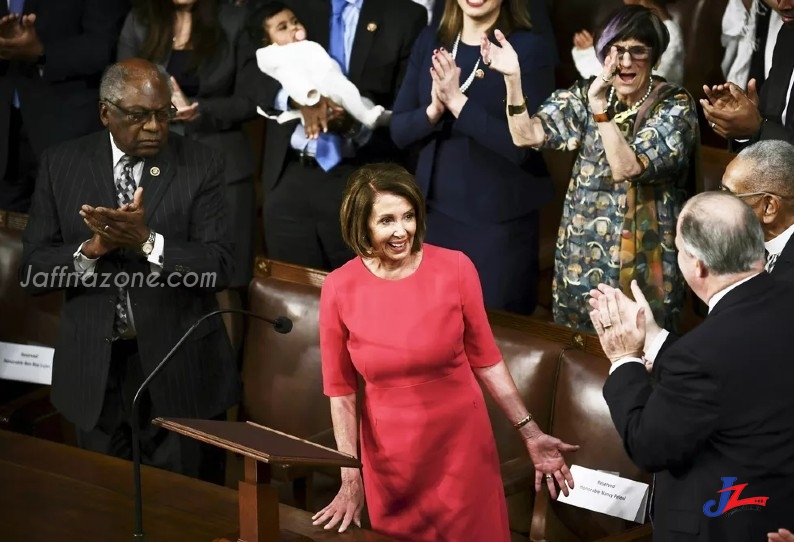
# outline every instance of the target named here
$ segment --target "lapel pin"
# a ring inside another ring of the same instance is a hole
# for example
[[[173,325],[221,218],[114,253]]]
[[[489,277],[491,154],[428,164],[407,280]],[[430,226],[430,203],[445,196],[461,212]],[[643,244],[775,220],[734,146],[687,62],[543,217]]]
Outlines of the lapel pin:
[[[368,32],[372,32],[371,33],[376,31],[378,27],[376,23],[375,22],[372,22],[368,23],[366,28]]]
[[[479,79],[485,78],[484,77],[485,74],[483,70],[478,68],[475,72],[475,77]]]
[[[151,176],[155,177],[160,175],[160,169],[157,167],[155,166],[150,168],[149,172]]]

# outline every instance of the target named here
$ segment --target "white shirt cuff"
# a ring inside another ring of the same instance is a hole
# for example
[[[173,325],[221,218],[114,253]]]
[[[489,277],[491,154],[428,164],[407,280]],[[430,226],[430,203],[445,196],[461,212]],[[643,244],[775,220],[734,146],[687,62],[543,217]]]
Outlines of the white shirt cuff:
[[[644,361],[640,358],[634,357],[623,357],[614,362],[611,366],[609,372],[610,375],[619,367],[628,363],[632,363],[636,362],[644,365]]]
[[[657,357],[662,346],[669,336],[669,332],[666,330],[661,330],[656,337],[645,353],[645,357],[648,361],[655,362],[656,357]]]
[[[164,238],[160,233],[155,233],[155,240],[153,249],[147,258],[150,264],[150,270],[151,274],[160,276],[164,265]]]
[[[82,252],[83,245],[88,241],[81,243],[81,244],[73,255],[73,259],[75,270],[79,275],[89,275],[93,274],[98,258],[92,259],[85,256]]]

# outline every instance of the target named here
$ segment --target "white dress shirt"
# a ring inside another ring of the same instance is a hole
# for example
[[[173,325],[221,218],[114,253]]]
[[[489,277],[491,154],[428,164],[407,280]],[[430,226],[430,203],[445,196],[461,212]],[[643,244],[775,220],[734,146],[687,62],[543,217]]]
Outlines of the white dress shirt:
[[[771,240],[764,243],[765,244],[765,248],[769,255],[779,256],[785,248],[794,233],[794,223],[783,232]]]

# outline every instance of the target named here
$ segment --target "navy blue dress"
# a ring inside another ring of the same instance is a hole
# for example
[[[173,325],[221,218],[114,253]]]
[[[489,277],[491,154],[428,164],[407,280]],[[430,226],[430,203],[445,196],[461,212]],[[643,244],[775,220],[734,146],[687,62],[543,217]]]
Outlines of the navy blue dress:
[[[538,250],[538,209],[551,200],[553,188],[540,153],[530,149],[517,148],[512,142],[505,112],[505,86],[503,76],[480,63],[483,77],[475,77],[466,94],[469,98],[457,119],[447,111],[435,127],[429,124],[425,111],[430,102],[432,80],[429,72],[433,50],[440,47],[434,29],[428,27],[417,39],[402,86],[396,99],[391,125],[392,138],[399,147],[418,146],[417,181],[427,200],[427,242],[464,252],[474,263],[480,275],[486,307],[525,314],[534,311],[537,298]],[[534,32],[518,31],[507,37],[519,56],[528,109],[534,112],[553,89],[554,54],[548,40]],[[460,43],[455,63],[461,68],[461,82],[465,81],[479,58],[479,46]],[[453,44],[443,44],[449,51]]]

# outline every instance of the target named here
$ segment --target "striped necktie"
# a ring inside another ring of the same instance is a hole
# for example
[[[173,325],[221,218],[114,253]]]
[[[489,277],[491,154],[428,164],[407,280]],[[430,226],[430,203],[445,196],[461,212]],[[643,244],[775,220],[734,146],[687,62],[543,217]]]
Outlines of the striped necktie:
[[[119,207],[133,202],[133,198],[136,187],[133,170],[140,158],[124,155],[119,161],[116,170],[115,181],[115,185],[117,197],[117,203]],[[114,336],[117,338],[124,336],[129,330],[129,320],[127,311],[128,307],[127,302],[127,293],[124,287],[119,286],[115,305]]]

